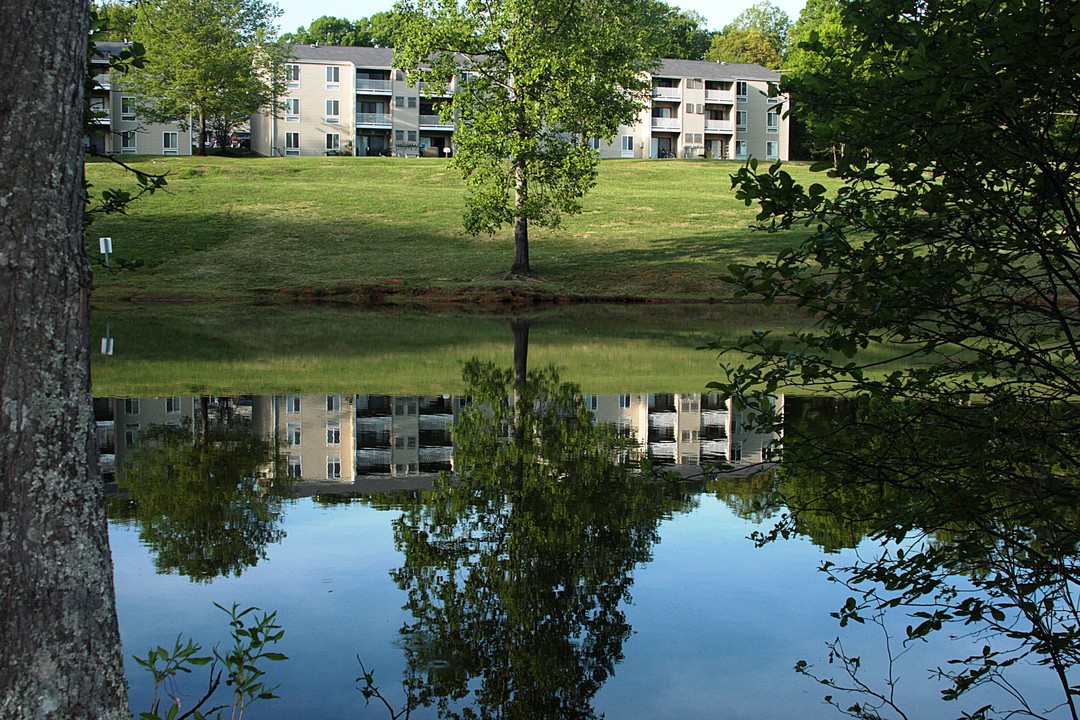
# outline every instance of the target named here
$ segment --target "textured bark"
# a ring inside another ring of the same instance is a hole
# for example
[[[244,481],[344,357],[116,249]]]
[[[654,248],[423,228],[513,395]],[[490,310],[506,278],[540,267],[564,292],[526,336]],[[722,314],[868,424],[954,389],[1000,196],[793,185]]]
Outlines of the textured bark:
[[[29,718],[129,718],[124,682],[89,385],[88,309],[91,277],[83,235],[82,100],[86,58],[88,7],[84,0],[2,0],[0,8],[0,166],[0,558],[0,716],[6,720]]]

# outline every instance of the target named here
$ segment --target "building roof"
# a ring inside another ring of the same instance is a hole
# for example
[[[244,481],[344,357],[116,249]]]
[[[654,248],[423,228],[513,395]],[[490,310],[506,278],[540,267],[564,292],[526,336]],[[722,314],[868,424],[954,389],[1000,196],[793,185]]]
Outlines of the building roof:
[[[717,80],[733,80],[780,81],[780,74],[756,64],[734,63],[722,63],[676,59],[662,59],[660,69],[654,74],[664,76],[693,77]],[[394,52],[392,48],[328,46],[313,44],[295,44],[292,49],[293,56],[299,60],[319,62],[349,62],[359,67],[392,67]]]
[[[359,67],[380,67],[391,68],[394,53],[392,48],[339,46],[325,46],[314,44],[295,44],[292,49],[292,55],[299,60],[322,62],[350,62]]]
[[[653,74],[663,76],[694,77],[709,80],[744,80],[776,82],[780,80],[780,73],[755,64],[701,61],[678,59],[662,59],[660,69]]]

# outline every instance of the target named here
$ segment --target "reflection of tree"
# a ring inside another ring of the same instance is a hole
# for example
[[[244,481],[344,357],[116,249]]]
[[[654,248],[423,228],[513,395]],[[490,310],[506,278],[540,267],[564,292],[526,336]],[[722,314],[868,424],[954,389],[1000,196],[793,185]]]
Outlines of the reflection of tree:
[[[641,480],[616,461],[627,442],[613,431],[595,425],[575,386],[560,382],[554,369],[525,373],[523,347],[518,349],[515,371],[474,360],[464,370],[471,401],[454,427],[456,477],[442,477],[435,489],[411,506],[395,525],[396,540],[406,559],[394,577],[407,594],[415,621],[402,631],[412,678],[426,674],[420,697],[438,703],[442,716],[469,718],[595,718],[590,701],[612,671],[631,629],[619,604],[628,599],[634,565],[648,561],[660,519],[679,504],[667,486]],[[515,328],[515,336],[524,343],[522,328]]]
[[[163,425],[151,427],[141,435],[142,446],[127,463],[118,469],[118,483],[129,492],[127,503],[113,502],[109,510],[113,519],[133,520],[141,526],[140,538],[156,553],[155,565],[160,573],[177,572],[201,583],[219,576],[236,575],[265,557],[265,546],[281,540],[285,534],[278,526],[288,480],[269,440],[252,434],[250,419],[231,416],[226,405],[218,415],[203,414],[200,430]]]
[[[785,467],[778,491],[791,512],[773,534],[804,533],[827,548],[852,547],[866,536],[880,544],[879,554],[863,553],[845,567],[829,567],[829,572],[853,591],[853,598],[837,615],[842,622],[864,621],[894,607],[907,609],[907,639],[917,639],[943,629],[980,640],[976,653],[958,657],[941,671],[944,698],[952,698],[976,686],[991,684],[1006,690],[1023,717],[1076,717],[1074,671],[1080,659],[1080,497],[1072,458],[1080,457],[1080,436],[1048,432],[1069,422],[1076,409],[1062,404],[1054,408],[1000,398],[988,403],[945,406],[911,402],[858,401],[834,408],[833,423],[823,419],[808,433],[792,432],[793,423],[786,423]],[[1047,666],[1060,685],[1062,706],[1052,714],[1030,707],[1023,688],[1010,684],[1010,666],[1030,662]],[[977,717],[1008,715],[1001,707]]]

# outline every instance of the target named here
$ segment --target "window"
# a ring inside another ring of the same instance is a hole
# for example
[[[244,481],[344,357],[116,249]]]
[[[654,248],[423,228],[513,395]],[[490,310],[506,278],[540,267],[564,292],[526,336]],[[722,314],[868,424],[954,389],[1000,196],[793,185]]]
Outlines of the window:
[[[181,398],[178,396],[173,396],[166,399],[166,413],[171,414],[181,413]]]
[[[126,96],[121,98],[121,120],[136,120],[135,98]]]
[[[163,154],[178,154],[178,132],[164,132],[162,136],[162,142]]]
[[[766,159],[774,160],[779,158],[779,141],[766,141]]]
[[[409,130],[407,132],[408,142],[417,142],[417,130]]]
[[[302,478],[302,455],[290,455],[288,458],[288,468],[287,475],[289,478],[298,479]]]
[[[747,111],[743,110],[736,110],[736,123],[737,129],[746,129],[747,125]]]
[[[286,81],[289,87],[298,87],[300,78],[300,66],[297,64],[286,64],[285,69]]]
[[[405,75],[403,70],[398,69],[395,73],[395,77],[397,81],[404,81],[405,79]]]
[[[583,397],[585,406],[588,410],[595,411],[598,405],[598,397],[595,395],[587,395]]]
[[[336,479],[341,477],[341,454],[332,454],[327,456],[327,479]]]
[[[600,147],[600,139],[595,137],[590,137],[587,141],[589,147],[593,150],[599,151]]]
[[[287,98],[285,101],[285,108],[286,122],[299,122],[300,106],[300,102],[299,98]]]
[[[619,396],[619,407],[622,409],[627,409],[631,407],[631,394],[623,394]]]
[[[405,134],[404,130],[395,130],[394,137],[396,142],[404,142],[405,138]]]
[[[285,139],[286,155],[300,155],[300,136],[298,132],[285,132]]]
[[[301,397],[298,395],[288,395],[286,398],[286,413],[299,413],[301,410]]]
[[[407,439],[407,449],[415,449],[417,445],[417,438],[413,436],[409,436]]]
[[[770,133],[779,133],[780,115],[776,109],[767,111],[766,122],[766,130]]]
[[[326,66],[326,77],[327,89],[337,89],[340,79],[340,68],[337,66]]]
[[[339,101],[329,99],[325,101],[326,115],[326,122],[331,123],[335,123],[339,122]]]
[[[299,445],[301,442],[301,424],[298,422],[294,422],[290,423],[287,423],[287,442],[291,445]]]
[[[405,449],[405,440],[404,436],[394,437],[394,445],[395,449]]]
[[[340,445],[341,441],[341,430],[339,421],[328,421],[326,425],[327,445]]]
[[[736,81],[735,85],[736,87],[736,95],[739,102],[746,102],[748,93],[748,85],[746,81]]]
[[[417,106],[417,98],[415,97],[409,97],[408,100],[408,107],[411,108],[416,108]]]
[[[341,395],[326,395],[326,408],[328,412],[338,412],[341,408]]]
[[[127,423],[125,426],[125,444],[130,447],[137,446],[139,442],[140,424],[138,423]]]
[[[633,152],[634,148],[634,137],[631,135],[623,135],[622,140],[621,147],[623,152]]]
[[[735,157],[738,159],[745,159],[747,156],[747,144],[745,140],[735,140]]]
[[[126,414],[140,414],[140,398],[126,398],[124,401],[124,410]]]
[[[404,96],[395,96],[394,101],[394,108],[404,108]]]
[[[327,133],[325,137],[325,148],[327,151],[334,152],[339,151],[340,147],[340,136],[336,133]]]
[[[137,152],[137,135],[135,131],[125,131],[121,133],[121,152],[123,153],[132,154]]]

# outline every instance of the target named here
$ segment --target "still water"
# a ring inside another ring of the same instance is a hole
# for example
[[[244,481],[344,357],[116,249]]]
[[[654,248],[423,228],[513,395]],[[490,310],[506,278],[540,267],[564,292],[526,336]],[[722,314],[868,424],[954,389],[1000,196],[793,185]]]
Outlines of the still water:
[[[274,610],[286,634],[275,648],[289,658],[263,667],[281,699],[258,701],[245,718],[390,718],[378,701],[366,705],[357,683],[362,661],[389,702],[403,708],[406,683],[427,703],[410,717],[617,718],[833,718],[839,712],[822,701],[828,690],[792,670],[801,659],[834,676],[826,643],[841,635],[848,654],[862,656],[863,677],[878,687],[889,672],[882,629],[870,624],[839,628],[831,615],[851,593],[817,569],[879,551],[822,519],[788,539],[758,547],[747,536],[770,529],[785,509],[766,506],[778,480],[772,460],[784,437],[756,434],[744,415],[717,396],[692,391],[684,377],[650,390],[619,357],[607,375],[624,375],[626,384],[613,394],[606,379],[597,394],[536,361],[538,345],[518,323],[498,351],[455,360],[460,381],[444,393],[345,391],[337,380],[320,393],[296,390],[252,395],[179,392],[197,385],[185,376],[155,395],[119,392],[95,402],[110,491],[109,514],[119,616],[134,712],[148,710],[153,684],[130,657],[189,636],[208,650],[227,643],[227,618],[214,604]],[[912,644],[892,669],[898,702],[914,718],[956,717],[959,708],[941,703],[930,673],[949,658],[978,651],[973,638]],[[206,690],[205,667],[164,689],[188,709]],[[1020,674],[1029,698],[1052,697],[1052,680],[1034,670]],[[774,399],[795,418],[826,412],[795,396]],[[636,469],[643,458],[679,471],[679,477],[643,477]],[[909,618],[901,614],[887,620],[895,654]],[[167,352],[138,360],[153,371],[177,359]],[[702,353],[695,374],[708,377],[716,361]],[[572,338],[557,353],[573,368],[569,348],[586,343]],[[301,386],[278,372],[270,386]],[[720,466],[728,472],[706,478],[704,469]],[[234,353],[224,368],[248,362]],[[408,373],[426,361],[417,353]]]
[[[758,548],[747,536],[770,527],[773,518],[758,510],[770,489],[768,449],[780,439],[754,436],[715,395],[573,395],[577,410],[596,425],[576,426],[564,407],[556,426],[532,425],[524,454],[552,451],[531,442],[545,431],[579,444],[606,441],[678,467],[690,482],[649,482],[609,464],[538,455],[515,475],[517,456],[504,456],[505,445],[484,446],[486,432],[507,443],[506,418],[468,398],[318,394],[224,398],[178,396],[102,401],[114,413],[114,448],[123,489],[109,501],[121,634],[129,657],[184,635],[208,647],[226,642],[226,617],[213,603],[275,610],[286,634],[277,649],[290,658],[266,668],[281,698],[256,704],[249,717],[385,717],[385,707],[365,704],[357,685],[361,658],[389,699],[404,703],[403,677],[417,675],[431,682],[432,695],[453,697],[450,709],[475,706],[491,712],[518,697],[513,717],[686,718],[836,717],[817,685],[791,670],[799,659],[828,666],[825,642],[840,632],[830,616],[850,594],[817,570],[823,561],[845,562],[856,549],[828,552],[804,536]],[[899,694],[925,717],[941,716],[925,673],[938,662],[932,645],[916,645],[904,659],[905,679]],[[868,667],[886,672],[872,657],[883,650],[881,631],[858,628],[843,631],[848,649],[865,649]],[[146,672],[128,662],[133,707],[149,708],[151,687]],[[701,466],[729,465],[733,477],[701,482]],[[189,704],[205,689],[193,675],[176,692]],[[459,469],[475,480],[439,487],[438,474]],[[415,711],[412,717],[439,717],[435,707]]]

